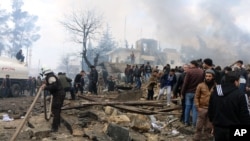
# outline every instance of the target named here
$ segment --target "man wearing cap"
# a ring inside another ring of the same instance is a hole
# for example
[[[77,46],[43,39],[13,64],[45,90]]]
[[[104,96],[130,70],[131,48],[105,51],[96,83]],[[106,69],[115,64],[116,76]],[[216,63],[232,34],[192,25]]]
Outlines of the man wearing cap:
[[[210,69],[214,71],[215,75],[214,77],[216,78],[214,78],[216,83],[219,84],[221,84],[221,73],[214,69],[213,67],[213,63],[212,59],[208,58],[207,58],[203,60],[203,67],[205,70]]]
[[[202,129],[204,128],[205,139],[206,138],[207,140],[212,130],[212,127],[210,122],[208,118],[207,112],[210,96],[216,84],[215,81],[214,76],[215,74],[213,70],[209,69],[205,71],[205,80],[197,86],[195,94],[194,102],[197,109],[198,115],[197,119],[196,132],[193,139],[194,141],[198,141],[201,140]]]
[[[185,96],[185,117],[184,115],[185,120],[184,121],[186,126],[189,126],[190,124],[189,117],[190,119],[190,113],[192,109],[192,124],[194,128],[196,126],[197,114],[197,110],[194,104],[194,97],[197,85],[202,82],[203,82],[203,70],[197,67],[199,66],[199,65],[197,61],[194,60],[190,62],[190,66],[186,73],[183,84],[181,92],[182,95]]]

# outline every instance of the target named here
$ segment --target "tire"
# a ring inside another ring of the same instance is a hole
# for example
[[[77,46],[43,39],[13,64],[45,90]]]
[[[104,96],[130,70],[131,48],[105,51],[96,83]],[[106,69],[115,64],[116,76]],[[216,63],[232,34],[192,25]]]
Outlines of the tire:
[[[11,90],[10,94],[11,92],[10,96],[17,97],[20,95],[21,89],[20,85],[18,84],[14,84],[11,86]]]

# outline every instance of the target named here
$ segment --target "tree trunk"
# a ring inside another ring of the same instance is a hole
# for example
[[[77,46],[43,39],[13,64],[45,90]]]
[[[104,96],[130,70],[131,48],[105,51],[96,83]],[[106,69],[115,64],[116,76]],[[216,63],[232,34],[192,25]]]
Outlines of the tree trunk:
[[[89,60],[88,61],[87,55],[86,42],[83,42],[83,56],[82,56],[84,59],[89,68],[91,67],[89,66],[93,66],[92,65]]]

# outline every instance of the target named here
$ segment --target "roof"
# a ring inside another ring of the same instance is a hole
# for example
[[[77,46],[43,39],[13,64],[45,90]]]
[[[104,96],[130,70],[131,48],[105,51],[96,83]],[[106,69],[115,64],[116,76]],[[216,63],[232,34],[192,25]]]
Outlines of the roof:
[[[141,59],[143,59],[147,61],[155,61],[155,57],[153,56],[141,55]]]

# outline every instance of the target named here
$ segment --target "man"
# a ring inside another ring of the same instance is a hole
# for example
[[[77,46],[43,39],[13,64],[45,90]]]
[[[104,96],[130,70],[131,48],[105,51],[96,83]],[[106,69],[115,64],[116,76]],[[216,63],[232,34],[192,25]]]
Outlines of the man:
[[[247,75],[248,75],[246,70],[245,69],[244,67],[243,69],[243,61],[242,60],[238,60],[236,63],[237,69],[237,71],[240,75],[240,81],[239,79],[240,83],[239,89],[244,93],[246,92],[246,86],[247,82],[248,78],[247,80]]]
[[[180,98],[181,96],[181,100],[182,112],[180,117],[180,121],[184,123],[185,107],[185,96],[181,94],[182,87],[186,73],[187,69],[188,71],[189,65],[187,64],[185,64],[181,67],[183,67],[183,72],[180,76],[176,83],[177,83],[176,86],[176,90],[174,91],[178,91],[175,93],[179,93]]]
[[[192,108],[192,126],[194,127],[196,126],[197,114],[197,110],[194,104],[194,97],[197,85],[203,81],[203,70],[197,67],[199,66],[199,65],[197,61],[194,60],[190,62],[190,66],[186,73],[184,80],[183,85],[181,92],[182,95],[185,96],[185,121],[184,121],[186,126],[189,126],[190,124],[190,123],[189,119],[191,110]]]
[[[98,77],[98,73],[95,67],[96,66],[92,66],[90,67],[91,69],[89,76],[89,92],[97,95],[97,87]]]
[[[196,132],[194,136],[194,141],[199,141],[201,138],[202,130],[204,127],[204,131],[205,137],[207,140],[210,134],[211,134],[212,128],[211,124],[208,118],[207,112],[210,96],[215,86],[216,85],[214,75],[215,77],[215,73],[213,70],[209,69],[205,71],[205,80],[197,86],[195,95],[194,102],[198,112],[197,123],[196,128]]]
[[[144,70],[145,70],[145,79],[147,82],[150,77],[152,72],[152,68],[149,62],[147,62],[147,63]]]
[[[75,100],[75,96],[74,89],[73,89],[71,84],[72,80],[72,79],[67,77],[66,74],[66,73],[59,72],[58,74],[58,78],[60,81],[64,89],[65,93],[70,92],[71,96],[71,99],[74,100]]]
[[[20,49],[18,53],[16,55],[16,59],[22,61],[20,62],[24,62],[24,58],[25,58],[23,54],[22,55],[22,50]]]
[[[228,66],[226,66],[223,70],[221,74],[222,74],[221,80],[221,84],[225,82],[225,76],[228,72],[232,71],[232,68]]]
[[[136,84],[135,89],[140,89],[141,87],[141,66],[139,69],[137,65],[136,64],[134,71],[135,82]]]
[[[42,84],[41,89],[47,90],[53,95],[52,108],[53,119],[52,126],[52,132],[57,132],[60,124],[60,118],[61,108],[63,104],[65,96],[65,92],[60,81],[57,76],[53,73],[53,71],[47,68],[42,68],[42,74],[45,75],[45,82],[46,83]]]
[[[103,94],[104,85],[105,85],[103,77],[103,75],[102,71],[103,73],[102,68],[99,72],[98,76],[98,80],[97,93],[99,94]]]
[[[74,85],[75,93],[78,93],[78,91],[82,92],[80,93],[83,94],[83,90],[84,82],[83,84],[84,80],[83,82],[84,78],[85,72],[83,69],[79,74],[76,75],[74,81]]]
[[[125,76],[125,83],[128,84],[130,80],[129,74],[130,66],[128,63],[127,65],[124,72]]]
[[[130,56],[131,58],[131,64],[134,64],[135,62],[135,56],[133,50]]]
[[[9,77],[10,77],[7,73],[5,80],[4,78],[1,85],[1,89],[2,87],[4,89],[4,93],[3,97],[10,97],[11,95],[11,81]]]
[[[215,73],[215,81],[217,84],[221,84],[221,73],[219,71],[215,70],[213,66],[213,62],[212,59],[208,58],[207,58],[203,60],[203,64],[202,65],[205,70],[210,69],[214,71]]]
[[[157,98],[157,100],[159,100],[161,96],[162,94],[163,96],[163,94],[166,89],[167,93],[167,106],[170,106],[171,100],[171,91],[173,87],[173,86],[176,82],[176,77],[174,68],[173,70],[172,68],[168,74],[167,72],[162,75],[160,79],[160,89],[159,94]],[[156,69],[155,71],[157,71]]]
[[[225,83],[218,85],[211,95],[210,98],[208,110],[208,115],[209,119],[212,123],[213,127],[213,132],[215,140],[216,141],[229,141],[230,133],[230,128],[231,126],[240,125],[250,125],[250,118],[245,97],[245,96],[239,89],[239,83],[240,75],[235,72],[231,71],[233,72],[228,72],[225,77]]]
[[[149,81],[147,85],[148,94],[147,99],[148,100],[153,100],[154,92],[154,88],[156,84],[157,86],[157,82],[158,78],[157,79],[158,72],[154,70],[151,76],[150,77]]]
[[[30,95],[30,96],[34,96],[36,85],[36,79],[30,76],[29,77],[28,81],[27,79],[27,84]]]

